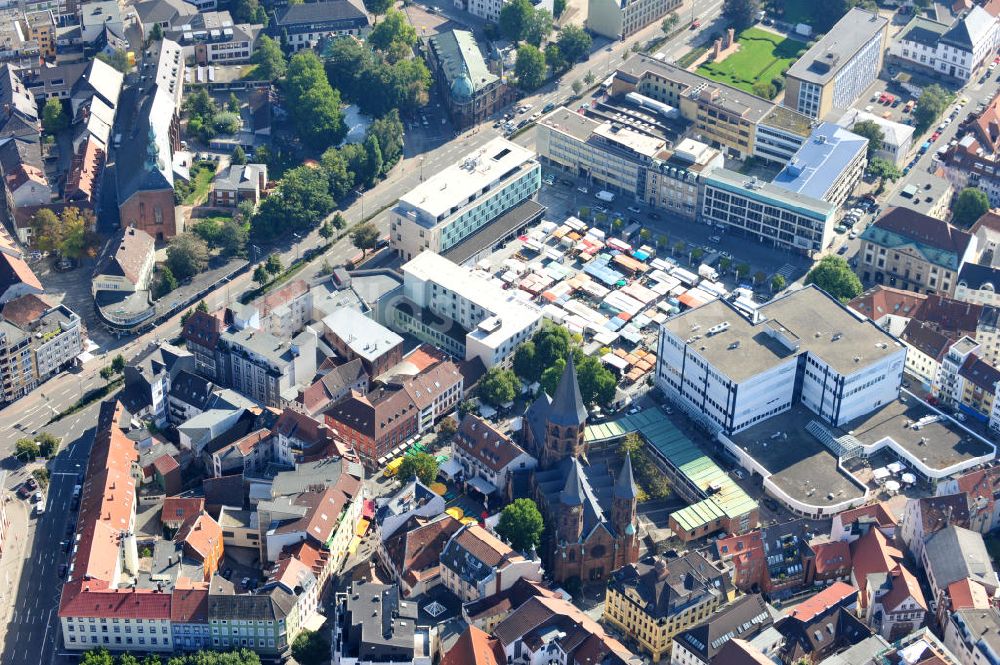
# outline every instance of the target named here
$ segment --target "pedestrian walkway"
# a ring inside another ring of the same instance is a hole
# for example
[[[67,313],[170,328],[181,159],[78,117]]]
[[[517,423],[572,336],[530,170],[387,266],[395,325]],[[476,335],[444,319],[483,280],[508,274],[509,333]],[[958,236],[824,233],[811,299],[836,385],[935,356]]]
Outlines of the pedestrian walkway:
[[[5,491],[5,488],[0,488],[6,501],[6,513],[8,521],[0,555],[0,604],[4,605],[0,611],[0,652],[3,651],[14,608],[15,591],[19,586],[24,560],[25,545],[30,538],[28,531],[30,518],[28,505]]]

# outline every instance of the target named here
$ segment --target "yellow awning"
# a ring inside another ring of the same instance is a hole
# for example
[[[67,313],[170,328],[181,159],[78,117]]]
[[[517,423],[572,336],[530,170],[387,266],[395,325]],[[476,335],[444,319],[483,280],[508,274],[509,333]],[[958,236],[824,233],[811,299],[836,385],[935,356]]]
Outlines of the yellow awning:
[[[353,556],[356,552],[361,542],[361,538],[355,535],[350,543],[348,549],[348,556]]]
[[[355,532],[357,537],[363,537],[366,533],[369,527],[370,522],[365,519],[360,519],[356,526],[356,530]]]
[[[444,496],[448,490],[446,485],[439,482],[435,482],[430,485],[429,489],[440,496]]]
[[[445,510],[446,514],[447,514],[453,517],[457,520],[461,520],[465,514],[462,508],[454,506]]]

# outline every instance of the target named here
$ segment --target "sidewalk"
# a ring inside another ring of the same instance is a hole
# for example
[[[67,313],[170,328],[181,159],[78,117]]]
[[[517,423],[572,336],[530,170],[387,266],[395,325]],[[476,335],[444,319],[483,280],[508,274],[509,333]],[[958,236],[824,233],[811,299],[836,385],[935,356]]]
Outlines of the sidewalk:
[[[15,588],[18,588],[23,567],[25,546],[33,536],[33,532],[29,533],[30,520],[28,504],[3,490],[7,499],[6,512],[9,523],[7,527],[3,551],[0,557],[0,597],[3,601],[3,607],[0,611],[0,653],[4,649],[11,616],[14,609]]]

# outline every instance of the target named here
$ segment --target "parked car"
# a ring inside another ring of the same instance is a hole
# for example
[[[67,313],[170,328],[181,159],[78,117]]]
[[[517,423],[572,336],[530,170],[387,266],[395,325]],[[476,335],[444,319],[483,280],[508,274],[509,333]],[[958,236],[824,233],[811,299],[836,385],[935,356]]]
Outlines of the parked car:
[[[630,206],[626,209],[630,212],[637,214],[641,213],[641,209],[635,206]]]
[[[692,22],[690,28],[690,29],[694,30],[700,28],[701,24],[699,19],[695,18]]]

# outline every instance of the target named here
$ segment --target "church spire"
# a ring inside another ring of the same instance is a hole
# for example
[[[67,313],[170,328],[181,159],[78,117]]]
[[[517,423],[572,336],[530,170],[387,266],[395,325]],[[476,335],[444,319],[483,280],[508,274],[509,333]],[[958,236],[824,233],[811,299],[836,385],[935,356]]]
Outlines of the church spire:
[[[634,479],[630,453],[626,453],[625,461],[615,483],[613,496],[617,499],[626,499],[630,500],[638,498],[638,491]]]
[[[568,356],[565,369],[558,385],[549,410],[548,419],[550,423],[562,426],[573,426],[578,427],[586,424],[587,414],[580,391],[572,351]]]
[[[561,504],[569,506],[581,506],[584,502],[584,493],[580,476],[579,461],[575,458],[571,458],[570,470],[565,485],[559,496]]]

